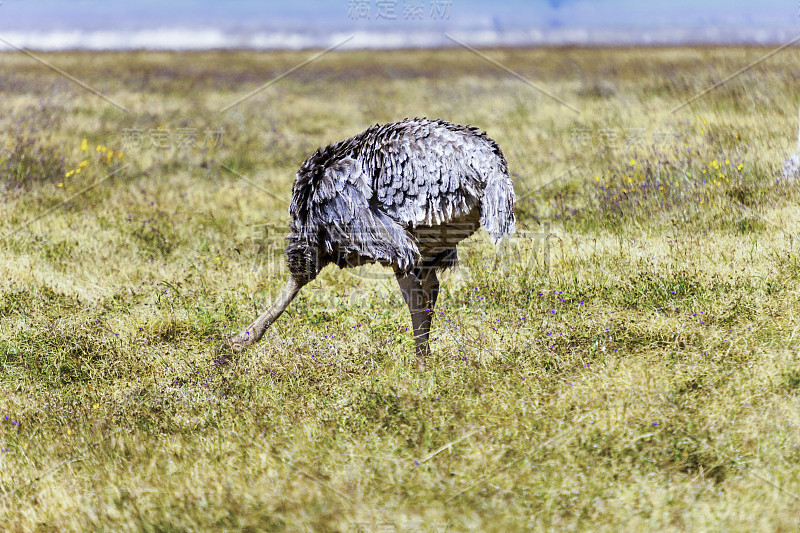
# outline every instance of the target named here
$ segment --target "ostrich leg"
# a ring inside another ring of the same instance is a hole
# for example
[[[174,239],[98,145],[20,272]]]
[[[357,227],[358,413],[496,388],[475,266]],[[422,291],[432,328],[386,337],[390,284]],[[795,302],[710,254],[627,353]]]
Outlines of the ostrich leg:
[[[439,281],[434,268],[431,267],[423,269],[421,281],[424,296],[427,301],[426,307],[427,313],[425,325],[427,331],[429,331],[433,322],[435,307],[439,291]]]
[[[438,291],[438,280],[433,269],[423,275],[418,268],[406,274],[398,274],[396,277],[402,293],[410,311],[416,347],[417,369],[424,368],[426,358],[430,355],[429,335],[433,312],[432,308]]]

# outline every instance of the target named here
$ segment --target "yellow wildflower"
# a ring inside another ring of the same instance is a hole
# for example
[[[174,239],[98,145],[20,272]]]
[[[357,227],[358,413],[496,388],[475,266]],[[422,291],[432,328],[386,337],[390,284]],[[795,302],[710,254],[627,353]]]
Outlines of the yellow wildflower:
[[[64,186],[63,182],[59,182],[57,185],[57,187],[62,187]]]
[[[88,151],[89,149],[88,143],[87,139],[84,138],[80,146],[80,149],[83,151]]]
[[[79,163],[79,167],[84,167],[88,166],[88,160],[84,160]]]

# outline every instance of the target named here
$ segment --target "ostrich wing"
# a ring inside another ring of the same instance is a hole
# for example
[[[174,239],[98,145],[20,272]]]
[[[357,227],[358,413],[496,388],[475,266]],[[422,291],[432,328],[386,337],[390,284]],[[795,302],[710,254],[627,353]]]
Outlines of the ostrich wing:
[[[321,253],[339,258],[356,256],[387,264],[394,264],[402,270],[409,270],[421,255],[415,241],[399,223],[385,213],[375,200],[370,181],[357,161],[350,157],[330,164],[319,179],[309,182],[306,186],[314,190],[309,191],[306,215],[303,227],[305,232],[317,234]]]
[[[494,239],[513,231],[513,185],[508,177],[507,165],[500,149],[491,139],[471,128],[428,121],[410,121],[399,135],[381,137],[377,142],[375,185],[377,199],[387,214],[404,225],[436,226],[446,224],[467,215],[480,205],[482,214],[481,221]]]

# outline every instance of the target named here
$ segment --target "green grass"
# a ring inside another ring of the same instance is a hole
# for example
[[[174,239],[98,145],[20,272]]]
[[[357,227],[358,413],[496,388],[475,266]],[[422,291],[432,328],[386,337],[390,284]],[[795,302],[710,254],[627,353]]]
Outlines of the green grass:
[[[110,53],[43,54],[48,60],[129,110],[125,112],[20,54],[0,54],[3,69],[15,75],[0,84],[4,105],[0,133],[0,529],[7,531],[115,530],[372,531],[659,530],[792,531],[800,518],[800,363],[798,357],[800,318],[799,187],[776,173],[795,143],[797,51],[788,48],[673,113],[674,108],[767,52],[761,48],[492,49],[486,53],[581,111],[576,113],[467,51],[336,52],[325,56],[222,113],[223,108],[309,57],[306,52]],[[213,349],[267,307],[287,277],[282,248],[295,169],[318,147],[406,115],[439,117],[484,128],[503,148],[516,184],[519,236],[496,249],[482,232],[460,245],[461,267],[445,274],[432,336],[435,355],[425,373],[414,372],[410,319],[390,272],[374,266],[351,270],[327,269],[298,297],[260,343],[227,366],[216,363]]]

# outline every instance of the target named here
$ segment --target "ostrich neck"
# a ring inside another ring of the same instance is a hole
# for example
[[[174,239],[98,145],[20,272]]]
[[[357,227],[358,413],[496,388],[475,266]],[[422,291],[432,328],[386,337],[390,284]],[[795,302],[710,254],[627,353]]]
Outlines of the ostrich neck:
[[[303,285],[301,281],[297,280],[294,276],[291,275],[285,286],[273,304],[246,329],[252,336],[251,342],[257,342],[264,334],[266,330],[285,310]]]

